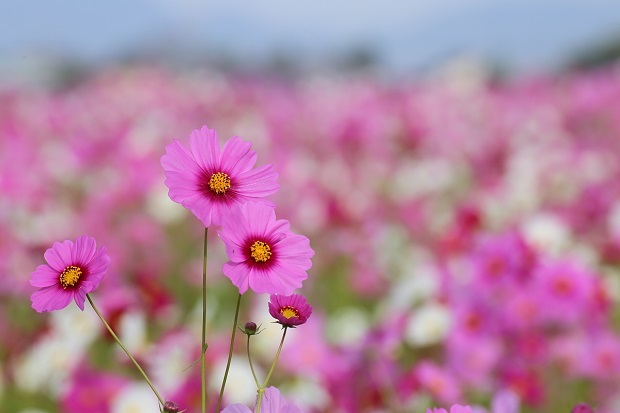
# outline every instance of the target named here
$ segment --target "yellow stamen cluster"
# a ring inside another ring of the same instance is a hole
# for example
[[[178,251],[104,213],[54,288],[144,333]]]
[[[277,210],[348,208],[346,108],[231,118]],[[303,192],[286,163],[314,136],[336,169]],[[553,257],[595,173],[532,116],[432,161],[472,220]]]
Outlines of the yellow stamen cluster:
[[[60,282],[64,289],[68,287],[72,287],[76,285],[82,274],[81,268],[76,266],[69,266],[64,269],[60,275]]]
[[[270,246],[266,243],[261,241],[255,241],[250,248],[251,256],[257,263],[259,262],[263,263],[269,260],[272,254]]]
[[[289,306],[285,306],[280,309],[280,314],[282,314],[285,318],[289,319],[292,317],[299,317],[299,312],[294,308]]]
[[[221,172],[218,172],[211,175],[209,182],[209,189],[219,195],[223,195],[230,189],[231,185],[231,181],[229,176],[225,173]]]

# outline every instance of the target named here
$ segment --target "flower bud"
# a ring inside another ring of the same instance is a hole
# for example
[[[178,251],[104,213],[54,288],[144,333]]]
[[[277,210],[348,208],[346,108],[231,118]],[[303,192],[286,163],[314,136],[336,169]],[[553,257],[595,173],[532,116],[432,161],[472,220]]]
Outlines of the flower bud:
[[[166,413],[178,413],[179,411],[179,407],[175,402],[171,401],[166,401],[163,407],[163,412]]]
[[[584,403],[580,403],[576,405],[575,405],[571,411],[571,413],[594,413],[594,409],[589,406],[588,404]]]
[[[256,323],[252,322],[247,322],[244,327],[243,332],[247,335],[255,335],[257,332],[258,327],[257,327]]]

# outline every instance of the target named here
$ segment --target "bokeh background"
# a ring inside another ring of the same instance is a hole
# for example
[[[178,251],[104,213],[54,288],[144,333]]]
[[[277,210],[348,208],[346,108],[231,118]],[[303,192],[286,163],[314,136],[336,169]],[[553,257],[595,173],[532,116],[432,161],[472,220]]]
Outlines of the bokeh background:
[[[0,9],[0,412],[129,413],[157,411],[157,403],[88,307],[83,314],[73,306],[48,315],[31,310],[29,277],[53,242],[88,233],[108,248],[113,267],[93,298],[165,395],[193,413],[200,408],[199,368],[187,368],[200,354],[200,288],[203,227],[189,212],[169,200],[159,160],[174,137],[186,143],[190,132],[205,124],[218,130],[221,142],[236,134],[253,143],[260,165],[271,162],[279,172],[281,189],[274,197],[279,218],[289,219],[294,231],[308,236],[317,255],[302,292],[315,308],[310,322],[289,333],[273,383],[291,400],[309,412],[424,412],[427,407],[469,403],[489,412],[567,412],[582,400],[605,412],[620,412],[620,347],[618,301],[620,297],[620,66],[620,3],[612,1],[344,1],[282,2],[118,0],[89,4],[62,0],[3,2]],[[227,259],[215,231],[210,231],[208,364],[210,409],[214,408],[225,361],[236,291],[219,270]],[[268,315],[265,296],[246,295],[240,322],[252,320],[267,327],[253,342],[257,371],[265,376],[281,334]],[[256,393],[240,339],[225,400],[251,405]]]

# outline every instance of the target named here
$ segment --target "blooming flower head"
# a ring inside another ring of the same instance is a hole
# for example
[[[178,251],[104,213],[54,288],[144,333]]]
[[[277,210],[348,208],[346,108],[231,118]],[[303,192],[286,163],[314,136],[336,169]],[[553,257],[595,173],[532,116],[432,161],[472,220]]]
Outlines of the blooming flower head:
[[[298,294],[294,294],[289,296],[284,296],[275,294],[270,296],[270,301],[268,304],[270,314],[284,327],[289,327],[293,328],[297,326],[305,323],[312,313],[312,307],[308,304],[303,296]]]
[[[166,178],[165,183],[169,190],[169,195],[172,200],[181,204],[192,212],[207,227],[213,224],[219,226],[223,217],[233,206],[252,200],[269,202],[261,199],[276,192],[279,187],[277,183],[278,175],[270,164],[254,169],[257,158],[256,152],[250,150],[251,143],[245,142],[239,137],[234,137],[227,141],[221,150],[215,130],[203,126],[201,130],[194,130],[190,137],[190,146],[189,151],[176,140],[166,146],[166,154],[160,159],[165,172]]]
[[[285,399],[277,388],[272,386],[272,387],[267,388],[262,396],[261,413],[301,413],[300,409],[292,403]],[[246,406],[242,404],[233,404],[226,407],[221,413],[252,413],[252,411]]]
[[[289,295],[302,286],[302,281],[308,277],[306,272],[312,265],[310,258],[315,254],[310,246],[308,238],[291,232],[289,222],[285,220],[276,220],[274,208],[263,204],[248,202],[232,209],[231,213],[224,216],[221,230],[217,232],[224,243],[230,261],[224,265],[223,272],[239,290],[240,295],[250,289],[257,293],[263,293]]]
[[[31,295],[32,307],[38,312],[58,310],[67,306],[73,299],[81,310],[84,310],[85,295],[95,290],[104,276],[110,264],[110,259],[104,247],[97,249],[95,239],[84,235],[74,241],[66,240],[61,243],[57,242],[43,254],[48,264],[38,266],[31,276],[30,284],[40,289]]]

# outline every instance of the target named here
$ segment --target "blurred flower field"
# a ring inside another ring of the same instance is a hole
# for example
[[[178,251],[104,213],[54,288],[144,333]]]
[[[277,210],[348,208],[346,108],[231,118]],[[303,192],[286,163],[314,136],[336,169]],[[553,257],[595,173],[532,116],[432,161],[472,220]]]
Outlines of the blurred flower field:
[[[231,78],[200,71],[181,73],[139,66],[106,71],[63,89],[7,88],[0,90],[0,306],[0,412],[129,413],[157,411],[157,401],[88,307],[83,313],[74,305],[51,314],[38,314],[31,308],[29,275],[43,260],[43,253],[53,242],[88,234],[107,247],[112,267],[94,295],[102,312],[165,395],[193,413],[201,408],[199,366],[188,367],[200,356],[200,291],[204,227],[191,213],[169,199],[160,160],[173,137],[187,144],[190,132],[204,124],[217,130],[221,140],[237,135],[252,143],[261,166],[270,162],[279,173],[280,190],[272,197],[279,218],[290,220],[293,231],[307,236],[315,253],[303,291],[312,307],[312,318],[289,333],[272,383],[290,400],[307,412],[424,412],[429,406],[474,405],[491,413],[508,413],[490,405],[493,399],[517,396],[521,412],[568,412],[580,401],[597,407],[597,413],[620,412],[620,345],[618,305],[620,286],[620,69],[613,67],[552,77],[499,82],[479,72],[448,72],[429,79],[391,84],[364,77],[301,79],[293,83],[259,78]],[[226,253],[216,231],[209,231],[207,360],[210,412],[215,406],[227,351],[236,291],[222,273]],[[278,346],[280,327],[271,323],[266,295],[254,295],[243,303],[240,325],[252,320],[266,329],[253,340],[255,368],[264,375]],[[251,405],[257,392],[239,339],[224,401]]]

